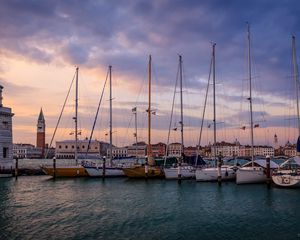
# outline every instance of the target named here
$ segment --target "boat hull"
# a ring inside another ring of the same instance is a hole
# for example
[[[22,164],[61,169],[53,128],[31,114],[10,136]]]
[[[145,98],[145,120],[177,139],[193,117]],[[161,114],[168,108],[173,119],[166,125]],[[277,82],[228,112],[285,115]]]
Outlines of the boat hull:
[[[134,166],[136,167],[124,168],[123,169],[124,175],[130,178],[146,178],[145,170],[145,166]],[[164,176],[164,174],[161,168],[156,166],[149,166],[148,169],[148,174],[147,178],[163,178]]]
[[[263,168],[259,167],[245,167],[238,169],[236,175],[236,183],[239,184],[245,184],[258,183],[262,183],[266,182],[267,178]]]
[[[86,177],[89,175],[83,166],[60,166],[55,168],[55,177]],[[54,176],[54,168],[51,166],[42,166],[41,168],[43,172],[47,175]]]
[[[300,187],[300,176],[298,175],[292,176],[294,175],[288,174],[280,174],[276,175],[273,175],[272,178],[273,182],[278,186],[283,187]]]
[[[9,173],[0,173],[0,178],[8,178],[13,176],[13,174]]]
[[[212,168],[208,168],[196,169],[195,176],[197,181],[201,182],[216,181],[218,180],[218,168],[214,167]],[[222,167],[221,170],[221,177],[222,181],[231,181],[235,179],[236,177],[236,172],[234,169],[226,167]]]
[[[195,168],[190,166],[187,167],[183,166],[185,167],[181,167],[181,179],[191,179],[195,178]],[[168,179],[178,179],[178,167],[172,167],[170,168],[165,168],[164,170],[165,178]]]
[[[106,167],[105,170],[105,177],[124,177],[125,175],[122,169],[123,168]],[[102,167],[96,168],[98,167],[85,167],[85,168],[87,172],[90,177],[103,177],[103,169]]]

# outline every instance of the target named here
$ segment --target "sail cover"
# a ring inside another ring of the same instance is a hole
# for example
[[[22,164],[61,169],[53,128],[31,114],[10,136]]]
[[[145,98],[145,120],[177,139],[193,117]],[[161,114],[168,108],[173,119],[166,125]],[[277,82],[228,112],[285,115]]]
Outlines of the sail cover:
[[[300,152],[300,137],[299,135],[297,142],[297,152]]]

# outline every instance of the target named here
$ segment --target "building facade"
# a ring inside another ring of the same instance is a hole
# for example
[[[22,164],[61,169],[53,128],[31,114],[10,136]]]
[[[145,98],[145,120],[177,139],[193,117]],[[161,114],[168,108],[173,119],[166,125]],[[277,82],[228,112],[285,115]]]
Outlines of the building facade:
[[[78,154],[78,158],[84,159],[86,155],[88,159],[89,158],[100,158],[101,156],[100,151],[101,153],[101,146],[100,142],[96,140],[92,140],[90,144],[88,152],[87,152],[89,140],[85,139],[86,140],[78,140],[77,150]],[[55,156],[56,158],[65,159],[71,159],[75,157],[75,140],[66,140],[62,141],[57,141],[56,143],[55,152]]]
[[[168,156],[173,157],[181,157],[182,153],[182,150],[181,143],[172,143],[168,145]]]
[[[12,129],[12,118],[14,114],[12,112],[11,108],[5,107],[4,107],[2,102],[3,98],[2,96],[3,86],[0,85],[0,173],[8,171],[12,168],[13,164],[13,149],[12,136],[13,138]]]
[[[35,158],[42,158],[43,154],[43,152],[42,148],[35,147],[34,145],[30,144],[25,144],[19,143],[21,144],[13,144],[13,157],[16,158],[21,159],[26,158],[30,159]]]
[[[152,154],[153,157],[162,157],[166,155],[166,144],[165,144],[161,142],[160,142],[156,144],[152,144],[151,146]]]

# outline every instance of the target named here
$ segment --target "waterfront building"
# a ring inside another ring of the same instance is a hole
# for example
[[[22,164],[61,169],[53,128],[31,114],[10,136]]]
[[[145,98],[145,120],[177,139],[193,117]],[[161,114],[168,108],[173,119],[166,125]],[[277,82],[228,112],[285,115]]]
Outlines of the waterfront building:
[[[13,164],[13,149],[12,136],[13,138],[12,129],[12,118],[14,114],[12,112],[11,108],[3,106],[3,101],[2,103],[3,98],[2,96],[3,86],[0,85],[0,174],[5,173],[11,169]]]
[[[152,154],[153,157],[164,157],[166,154],[166,144],[161,142],[160,142],[156,144],[152,144],[151,146]]]
[[[182,153],[181,143],[176,143],[178,142],[169,144],[168,149],[168,156],[171,157],[181,157]]]
[[[264,156],[264,157],[268,155],[272,157],[275,153],[274,148],[270,146],[255,146],[253,147],[254,155],[257,156]],[[238,156],[243,157],[251,157],[251,146],[247,145],[243,146],[240,146],[238,154]]]
[[[220,155],[224,157],[230,157],[237,156],[239,152],[240,147],[240,143],[237,141],[234,143],[230,143],[222,141],[223,142],[217,142],[216,145],[216,151],[217,155]],[[215,148],[212,144],[211,146],[211,153],[214,153],[214,148]]]
[[[42,149],[42,157],[44,156],[45,152],[45,137],[46,127],[44,115],[42,109],[43,108],[41,108],[37,122],[37,134],[36,143],[36,147]]]
[[[133,144],[133,145],[127,147],[127,156],[130,157],[144,158],[147,154],[147,144],[144,142],[138,142],[137,144]]]
[[[75,156],[75,140],[65,140],[61,141],[57,141],[56,143],[55,152],[55,156],[56,158],[67,159],[73,159]],[[101,154],[101,142],[96,140],[91,140],[89,148],[87,157],[90,158],[100,158]],[[78,140],[78,146],[77,144],[78,153],[78,157],[82,159],[85,158],[87,151],[89,141],[90,140],[87,139],[83,140]]]
[[[129,156],[127,154],[127,147],[112,147],[112,156],[113,160],[115,158],[121,158]],[[110,152],[108,148],[107,151],[107,157],[110,158]]]
[[[284,155],[286,156],[293,157],[291,156],[296,156],[297,153],[296,148],[296,144],[292,144],[288,141],[284,147]]]
[[[43,149],[39,147],[35,147],[34,145],[30,144],[24,144],[21,143],[17,144],[13,144],[13,157],[16,158],[21,159],[26,158],[30,159],[35,158],[42,158],[43,156]]]
[[[189,157],[192,156],[196,156],[197,154],[197,147],[189,146],[187,147],[185,147],[184,150],[184,155]]]

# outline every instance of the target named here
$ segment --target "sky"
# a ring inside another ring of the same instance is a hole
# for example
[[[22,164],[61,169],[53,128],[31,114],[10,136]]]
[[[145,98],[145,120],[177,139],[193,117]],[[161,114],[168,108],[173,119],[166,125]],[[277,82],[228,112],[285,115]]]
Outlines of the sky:
[[[152,82],[152,106],[156,114],[152,116],[152,142],[167,142],[169,125],[171,128],[169,142],[180,141],[180,131],[173,130],[179,127],[180,116],[179,88],[175,90],[174,116],[170,124],[172,101],[178,70],[178,54],[183,56],[183,91],[184,135],[185,145],[194,145],[198,144],[212,52],[212,43],[216,43],[216,106],[217,140],[233,142],[237,139],[243,144],[250,144],[249,115],[249,89],[247,43],[247,21],[250,25],[254,123],[260,126],[254,129],[254,143],[272,145],[274,133],[278,135],[280,145],[288,141],[295,142],[297,137],[296,122],[295,85],[292,75],[291,46],[292,35],[296,35],[296,46],[299,47],[298,41],[300,21],[300,3],[296,0],[253,0],[249,1],[217,0],[161,0],[157,1],[129,0],[114,0],[110,1],[86,0],[45,1],[31,0],[1,0],[0,5],[0,84],[4,86],[3,103],[13,109],[13,142],[18,143],[36,143],[36,125],[39,112],[42,107],[46,122],[46,142],[50,142],[65,98],[77,65],[79,69],[79,127],[81,131],[79,138],[89,137],[101,93],[107,74],[108,65],[112,65],[113,119],[113,144],[120,146],[128,145],[134,142],[134,119],[131,109],[137,105],[138,112],[138,141],[147,141],[147,133],[148,73],[147,66],[150,53],[153,61]],[[109,104],[109,89],[106,85],[93,138],[108,142]],[[74,87],[73,85],[55,140],[72,139],[74,108]],[[212,134],[213,100],[211,83],[209,84],[208,99],[201,140],[202,145],[213,141]],[[240,130],[245,125],[247,130]]]

